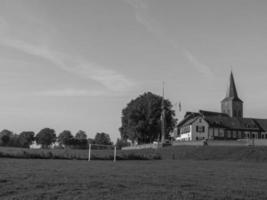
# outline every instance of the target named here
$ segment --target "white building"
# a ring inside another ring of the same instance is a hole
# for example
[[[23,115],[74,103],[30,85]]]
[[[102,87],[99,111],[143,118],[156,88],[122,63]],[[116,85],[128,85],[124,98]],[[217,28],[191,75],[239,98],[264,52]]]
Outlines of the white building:
[[[248,138],[263,139],[267,139],[267,119],[245,118],[243,116],[243,102],[238,96],[234,80],[233,74],[231,72],[230,78],[230,82],[226,97],[221,101],[221,112],[217,112],[203,111],[201,110],[197,113],[187,112],[184,118],[178,125],[178,136],[175,140],[186,141],[194,141],[208,139],[228,140],[232,140]]]
[[[208,139],[208,134],[209,126],[207,122],[201,117],[196,117],[187,121],[180,129],[179,134],[180,132],[179,137],[176,138],[176,140],[183,141],[192,141]]]

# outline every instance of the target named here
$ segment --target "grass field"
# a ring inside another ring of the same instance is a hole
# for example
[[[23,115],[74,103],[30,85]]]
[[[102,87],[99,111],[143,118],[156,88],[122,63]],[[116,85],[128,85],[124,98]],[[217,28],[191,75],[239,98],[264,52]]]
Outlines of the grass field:
[[[174,200],[197,200],[202,199],[209,200],[213,199],[236,200],[260,200],[267,199],[267,191],[266,187],[267,179],[267,163],[220,161],[167,160],[145,161],[121,161],[114,163],[110,161],[93,161],[89,162],[74,160],[72,161],[68,160],[12,159],[0,158],[0,199],[14,199],[36,200],[43,199],[76,199],[80,200],[87,199],[109,199],[149,200],[153,199]]]

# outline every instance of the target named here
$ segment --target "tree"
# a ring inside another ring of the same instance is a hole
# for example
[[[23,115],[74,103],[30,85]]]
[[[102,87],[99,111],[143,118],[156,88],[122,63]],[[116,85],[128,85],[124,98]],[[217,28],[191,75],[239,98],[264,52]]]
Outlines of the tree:
[[[60,146],[64,145],[67,146],[69,145],[71,139],[73,139],[73,136],[70,131],[66,130],[64,130],[64,131],[60,133],[57,140]]]
[[[8,144],[10,140],[10,136],[6,135],[3,135],[1,138],[1,142],[3,146],[8,146]]]
[[[13,147],[22,147],[21,143],[20,145],[19,135],[13,133],[10,137],[9,139],[8,146]]]
[[[29,148],[32,143],[33,143],[34,139],[34,137],[35,133],[31,131],[24,131],[20,133],[18,137],[19,142],[20,146],[25,148]]]
[[[101,132],[103,133],[98,133],[95,135],[94,142],[95,144],[106,145],[112,145],[112,144],[109,134],[105,133]]]
[[[6,146],[8,146],[9,143],[13,134],[14,133],[8,130],[5,129],[1,131],[0,134],[0,141],[1,145]]]
[[[125,140],[129,139],[133,142],[136,141],[140,144],[141,143],[151,143],[158,140],[161,136],[161,125],[162,101],[162,97],[154,94],[150,92],[147,92],[133,100],[131,100],[126,107],[122,111],[122,125],[120,128],[121,138]],[[168,100],[164,99],[163,103],[165,112],[165,138],[169,138],[169,134],[174,128],[176,123],[176,119],[174,118],[175,114],[174,110],[172,110],[172,103]]]
[[[75,137],[76,139],[83,140],[87,140],[87,136],[85,132],[85,131],[80,130],[76,133]]]
[[[130,146],[130,143],[125,140],[121,139],[118,138],[116,143],[116,147],[119,149],[121,149],[123,147]]]
[[[95,144],[95,142],[93,138],[89,138],[87,139],[88,143],[89,144]]]
[[[41,145],[43,149],[44,148],[47,148],[56,141],[56,137],[55,130],[49,128],[45,128],[41,130],[36,136],[36,143]]]

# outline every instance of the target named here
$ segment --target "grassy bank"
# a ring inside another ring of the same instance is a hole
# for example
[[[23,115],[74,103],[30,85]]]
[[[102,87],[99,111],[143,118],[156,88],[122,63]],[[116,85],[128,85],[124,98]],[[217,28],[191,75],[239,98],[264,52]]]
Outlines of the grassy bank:
[[[125,151],[117,150],[117,160],[157,160],[161,159],[166,160],[221,160],[240,161],[267,162],[267,147],[250,147],[218,146],[173,146],[169,147],[166,147],[162,149],[153,149],[135,150]],[[65,159],[88,160],[88,150],[59,149],[48,150],[38,149],[28,149],[16,148],[0,147],[0,157],[12,158],[51,159]],[[113,160],[114,156],[112,150],[92,150],[91,159],[94,160]]]
[[[267,147],[258,147],[238,146],[178,146],[174,147],[167,147],[163,149],[160,150],[160,154],[163,160],[164,159],[173,159],[184,160],[188,159],[193,160],[218,160],[241,161],[248,161],[267,162]]]
[[[53,159],[82,160],[88,160],[88,150],[63,149],[28,149],[18,148],[0,147],[0,157],[9,158],[18,158],[41,159]],[[119,160],[157,160],[162,159],[158,152],[154,151],[117,151],[116,159]],[[91,160],[114,160],[114,150],[91,150]]]

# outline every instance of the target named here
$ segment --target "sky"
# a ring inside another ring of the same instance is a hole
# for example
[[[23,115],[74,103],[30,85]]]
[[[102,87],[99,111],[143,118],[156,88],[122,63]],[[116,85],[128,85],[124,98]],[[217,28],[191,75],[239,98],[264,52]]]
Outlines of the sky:
[[[248,0],[200,0],[88,0],[0,0],[0,129],[8,129],[18,133],[25,130],[32,130],[36,132],[45,127],[54,128],[58,134],[64,130],[71,130],[74,135],[80,129],[86,131],[89,137],[93,137],[98,132],[105,132],[111,135],[113,141],[120,136],[118,129],[121,124],[121,112],[129,101],[148,91],[161,95],[163,80],[165,83],[165,97],[175,104],[182,102],[182,113],[177,110],[177,118],[181,119],[185,111],[196,111],[200,109],[220,111],[220,101],[225,97],[231,69],[233,71],[239,95],[244,102],[244,115],[248,117],[267,118],[267,2],[263,0],[252,1]]]

